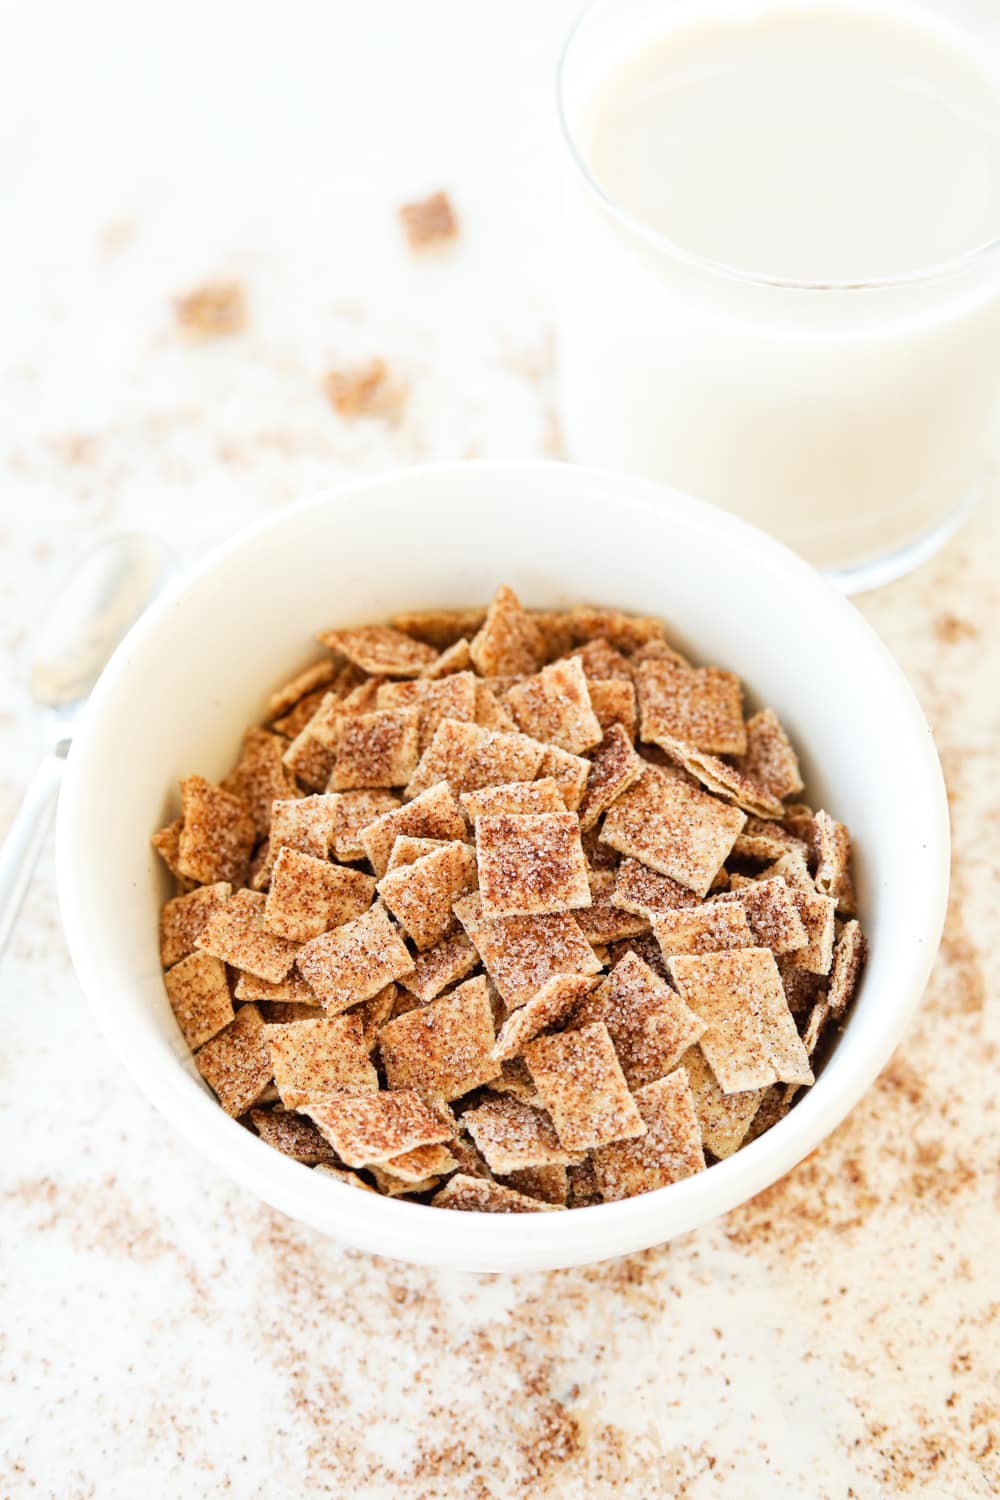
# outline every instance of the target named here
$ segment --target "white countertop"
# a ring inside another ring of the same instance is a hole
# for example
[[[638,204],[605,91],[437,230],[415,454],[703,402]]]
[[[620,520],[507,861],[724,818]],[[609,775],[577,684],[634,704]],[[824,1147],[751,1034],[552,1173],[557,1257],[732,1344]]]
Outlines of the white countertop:
[[[485,1500],[552,1493],[568,1500],[779,1497],[988,1496],[1000,1487],[996,1233],[997,936],[995,856],[1000,626],[1000,529],[993,497],[939,559],[860,604],[907,669],[937,733],[954,806],[955,882],[948,934],[924,1008],[894,1061],[844,1126],[791,1176],[727,1219],[668,1247],[591,1269],[501,1281],[412,1269],[337,1248],[231,1187],[168,1132],[106,1049],[84,1005],[64,948],[47,852],[0,979],[5,1031],[0,1057],[0,1495],[65,1500],[276,1496]],[[0,829],[12,813],[38,747],[24,682],[31,623],[65,559],[92,537],[121,525],[158,529],[189,559],[239,525],[332,480],[427,458],[558,455],[549,381],[556,143],[550,76],[576,3],[472,5],[455,0],[148,7],[98,0],[90,6],[22,6],[0,56],[0,410]],[[401,423],[336,417],[319,385],[331,363],[380,355],[411,387]],[[239,278],[251,302],[247,334],[193,348],[176,335],[170,299],[217,274]],[[417,262],[402,247],[394,206],[443,186],[463,219],[460,244]]]

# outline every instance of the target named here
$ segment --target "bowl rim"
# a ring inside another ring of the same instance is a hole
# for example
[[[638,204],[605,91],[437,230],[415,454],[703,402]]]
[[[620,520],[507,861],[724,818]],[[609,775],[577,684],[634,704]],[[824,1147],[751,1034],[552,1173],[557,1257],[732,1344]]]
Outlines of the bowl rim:
[[[59,898],[71,959],[90,1007],[107,1041],[142,1092],[195,1149],[260,1199],[344,1243],[394,1258],[463,1269],[514,1271],[589,1263],[665,1241],[728,1211],[778,1180],[821,1142],[845,1117],[885,1065],[921,999],[943,932],[949,881],[950,825],[942,771],[928,723],[900,666],[859,611],[803,559],[744,520],[701,500],[643,478],[554,461],[460,460],[394,469],[324,488],[250,524],[211,549],[167,587],[117,648],[84,711],[67,763],[57,819],[56,856]],[[704,1172],[645,1195],[556,1214],[518,1215],[448,1214],[424,1205],[363,1192],[317,1174],[266,1146],[218,1108],[179,1059],[132,1047],[103,974],[100,946],[89,936],[74,876],[88,852],[78,844],[76,810],[91,768],[91,730],[133,658],[153,639],[178,602],[223,562],[304,512],[413,482],[418,474],[444,479],[476,472],[502,476],[512,483],[543,471],[571,504],[578,485],[616,485],[627,505],[662,515],[664,505],[701,527],[724,527],[742,536],[746,546],[823,600],[831,617],[871,659],[914,747],[913,775],[921,781],[927,873],[922,910],[913,911],[914,929],[926,937],[900,954],[893,996],[867,1024],[865,1054],[852,1073],[824,1088],[827,1069],[787,1116],[758,1139]]]

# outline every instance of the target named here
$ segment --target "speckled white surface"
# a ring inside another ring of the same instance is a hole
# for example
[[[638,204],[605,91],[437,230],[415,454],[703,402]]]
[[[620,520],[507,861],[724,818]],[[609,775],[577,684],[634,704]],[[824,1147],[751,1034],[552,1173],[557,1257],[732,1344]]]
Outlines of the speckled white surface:
[[[66,958],[47,853],[0,979],[5,1044],[0,1049],[0,1494],[66,1500],[277,1496],[487,1500],[526,1495],[664,1497],[987,1497],[1000,1487],[997,1369],[996,945],[1000,930],[995,864],[1000,604],[1000,532],[993,497],[939,559],[861,605],[905,665],[937,732],[954,807],[955,879],[946,943],[919,1021],[876,1087],[840,1130],[788,1179],[724,1221],[669,1247],[606,1266],[502,1282],[412,1270],[338,1249],[232,1189],[167,1132],[96,1036]],[[12,812],[37,748],[24,682],[32,618],[67,556],[97,533],[126,524],[159,529],[189,558],[246,521],[333,479],[424,458],[555,453],[547,309],[553,264],[551,64],[576,4],[405,3],[143,8],[106,1],[22,8],[0,54],[0,393],[0,828]],[[381,354],[411,387],[401,424],[335,417],[319,387],[331,362]],[[252,306],[246,335],[193,349],[176,336],[170,298],[217,273],[239,277]],[[452,192],[465,226],[459,246],[417,263],[400,246],[394,204],[443,184]]]

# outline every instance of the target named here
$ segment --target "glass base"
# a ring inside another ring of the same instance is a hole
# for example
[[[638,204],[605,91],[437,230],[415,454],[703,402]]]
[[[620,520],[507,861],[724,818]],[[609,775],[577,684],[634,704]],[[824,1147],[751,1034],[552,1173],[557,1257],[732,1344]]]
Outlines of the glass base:
[[[890,583],[910,572],[936,554],[962,526],[974,509],[980,497],[981,488],[978,484],[959,505],[932,528],[904,547],[852,567],[821,569],[824,574],[834,586],[846,595],[862,593]]]

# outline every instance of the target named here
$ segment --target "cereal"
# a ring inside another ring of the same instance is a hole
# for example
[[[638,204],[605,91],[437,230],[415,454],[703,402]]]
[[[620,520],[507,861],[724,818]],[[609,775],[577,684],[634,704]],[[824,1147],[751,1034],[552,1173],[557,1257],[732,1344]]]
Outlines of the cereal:
[[[451,1151],[442,1144],[433,1144],[414,1148],[385,1162],[376,1171],[407,1185],[410,1191],[420,1191],[429,1178],[434,1178],[435,1183],[440,1176],[456,1169],[458,1163]]]
[[[311,1122],[289,1109],[274,1107],[266,1109],[251,1109],[250,1117],[257,1134],[266,1144],[297,1161],[310,1166],[335,1161],[335,1153]]]
[[[551,778],[555,781],[565,806],[571,811],[579,809],[584,796],[591,769],[591,762],[585,758],[574,755],[555,746],[549,746],[545,750],[537,770],[537,778]]]
[[[415,677],[436,658],[437,653],[430,647],[390,627],[375,625],[348,629],[322,631],[318,637],[321,644],[345,657],[362,671],[385,677]]]
[[[518,814],[564,812],[566,807],[553,777],[544,777],[532,782],[512,782],[461,794],[459,800],[466,815],[473,824],[478,817],[499,814]]]
[[[423,199],[402,205],[398,211],[410,249],[421,249],[430,244],[455,239],[458,234],[458,223],[447,193],[438,191]]]
[[[232,887],[227,881],[199,887],[190,892],[167,901],[161,909],[159,931],[161,966],[166,970],[195,951],[196,943],[209,919],[232,895]]]
[[[316,995],[297,971],[292,968],[283,980],[271,983],[246,972],[240,974],[235,986],[234,997],[241,1001],[265,1002],[298,1008],[304,1006],[317,1008]]]
[[[775,954],[788,954],[804,947],[809,940],[795,896],[785,880],[780,876],[765,880],[741,883],[733,890],[717,897],[716,902],[739,902],[745,913],[756,945],[769,947]]]
[[[413,798],[440,782],[447,782],[455,794],[522,780],[533,780],[545,751],[543,746],[525,735],[487,730],[474,724],[446,719],[439,724],[406,789],[407,798]]]
[[[682,1068],[637,1090],[634,1098],[647,1132],[639,1138],[605,1145],[595,1150],[592,1159],[601,1194],[605,1201],[613,1201],[658,1189],[705,1169],[705,1163],[700,1129],[687,1076]]]
[[[479,955],[465,934],[459,931],[417,955],[413,970],[405,977],[405,987],[421,1004],[432,1000],[450,985],[469,974],[479,962]]]
[[[522,731],[537,740],[555,745],[571,754],[578,755],[600,743],[602,731],[591,704],[587,680],[579,658],[568,658],[544,667],[541,672],[512,687],[507,695],[506,702]]]
[[[630,743],[634,741],[637,729],[637,699],[633,682],[618,679],[598,680],[588,678],[591,706],[602,732],[606,732],[614,724],[621,725]]]
[[[345,1185],[368,1192],[376,1192],[369,1183],[355,1173],[324,1162],[316,1165],[313,1170],[317,1173],[333,1178]]]
[[[270,1058],[265,1039],[266,1026],[256,1006],[249,1004],[240,1008],[231,1024],[195,1052],[195,1063],[202,1076],[215,1093],[224,1111],[234,1117],[243,1114],[259,1101],[272,1079]]]
[[[434,1207],[473,1212],[504,1213],[518,1213],[548,1211],[558,1211],[558,1205],[547,1203],[486,1179],[455,1173],[431,1201]]]
[[[590,871],[589,878],[591,897],[591,906],[576,910],[575,915],[582,932],[593,945],[600,945],[641,935],[649,930],[649,920],[643,915],[629,913],[614,904],[615,874],[611,871]]]
[[[679,907],[691,907],[698,899],[691,890],[668,877],[657,873],[635,859],[625,857],[617,868],[612,903],[623,910],[650,918],[657,914],[674,910]]]
[[[282,847],[274,864],[269,892],[265,902],[263,919],[266,930],[296,943],[303,943],[360,915],[371,905],[375,892],[375,880],[359,871],[347,869],[288,847]]]
[[[180,835],[184,820],[178,818],[151,836],[151,843],[177,882],[179,894],[186,894],[194,884],[187,877],[183,876],[178,866]]]
[[[414,710],[382,711],[343,718],[340,723],[336,746],[336,760],[328,783],[330,790],[342,790],[405,786],[414,772],[419,756],[419,714]]]
[[[560,1142],[551,1121],[545,1113],[510,1098],[494,1098],[463,1114],[463,1122],[492,1173],[502,1175],[528,1168],[556,1165],[579,1164],[583,1159],[581,1154],[567,1150]]]
[[[807,846],[793,835],[779,822],[748,816],[746,823],[733,848],[733,855],[743,859],[772,862],[789,852],[798,852],[805,856],[807,852]]]
[[[570,913],[490,920],[484,917],[478,895],[472,894],[455,903],[455,913],[482,959],[483,964],[509,1010],[524,1004],[550,979],[557,975],[598,973],[601,969],[592,949]]]
[[[866,955],[866,942],[858,922],[853,919],[845,925],[835,945],[830,978],[828,1001],[831,1015],[839,1019],[845,1012],[853,998]]]
[[[571,1024],[578,1027],[602,1021],[606,1026],[628,1086],[634,1090],[667,1074],[706,1031],[706,1023],[692,1011],[671,987],[634,953],[628,953],[621,958],[606,979],[576,1006]]]
[[[296,1109],[344,1089],[378,1089],[378,1077],[369,1059],[360,1016],[354,1013],[331,1018],[297,1021],[288,1024],[267,1026],[265,1034],[275,1081],[283,1106]]]
[[[815,815],[813,822],[813,833],[816,856],[815,887],[820,894],[837,898],[839,911],[848,915],[853,914],[855,897],[849,870],[851,847],[849,833],[845,825],[834,820],[827,812],[820,810]]]
[[[789,966],[796,968],[801,968],[818,975],[829,974],[832,966],[835,935],[835,918],[837,903],[835,898],[821,895],[809,889],[795,888],[791,893],[807,935],[807,943],[787,955]]]
[[[376,705],[379,710],[393,710],[412,709],[417,712],[419,753],[424,753],[442,719],[474,723],[476,707],[476,676],[470,671],[462,671],[438,680],[417,679],[384,683],[378,690]]]
[[[478,862],[480,899],[483,915],[489,920],[505,917],[542,915],[590,905],[591,899],[586,862],[581,843],[579,821],[575,814],[565,811],[534,814],[505,814],[482,816],[476,819],[476,855]]]
[[[380,1047],[389,1088],[417,1088],[440,1095],[445,1101],[458,1098],[496,1076],[499,1067],[491,1055],[494,1040],[493,1017],[483,976],[466,981],[448,994],[389,1022],[380,1033]]]
[[[663,641],[664,629],[662,622],[656,618],[631,615],[618,610],[597,608],[590,606],[575,606],[568,614],[569,626],[577,643],[585,643],[600,638],[619,651],[633,653],[650,643]]]
[[[177,324],[190,338],[207,339],[243,332],[248,320],[246,298],[241,284],[233,280],[218,280],[206,283],[175,299],[174,310]]]
[[[503,1176],[497,1180],[501,1185],[549,1206],[567,1207],[569,1184],[567,1167],[557,1164],[546,1166],[523,1168]]]
[[[581,827],[586,830],[594,826],[615,800],[641,777],[646,768],[645,763],[636,753],[631,740],[621,725],[614,724],[605,731],[591,767],[579,813]]]
[[[370,1053],[377,1043],[379,1034],[383,1026],[393,1015],[399,994],[399,986],[392,981],[373,996],[357,1005],[350,1013],[360,1019],[366,1048]]]
[[[540,1103],[537,1092],[526,1065],[521,1057],[502,1061],[499,1076],[493,1079],[488,1086],[490,1092],[503,1096],[510,1096],[527,1104],[537,1105]]]
[[[753,946],[753,936],[745,911],[739,902],[713,901],[695,908],[679,909],[658,915],[651,920],[652,929],[665,959],[681,954],[696,954]]]
[[[476,879],[476,860],[472,849],[463,842],[457,841],[444,844],[412,862],[387,873],[378,884],[380,898],[420,951],[429,949],[449,934],[455,925],[453,906],[455,900],[474,887]]]
[[[334,742],[326,733],[328,728],[335,729],[342,711],[341,701],[333,694],[328,693],[323,696],[316,711],[295,737],[284,753],[284,764],[304,787],[313,792],[325,791],[336,760]]]
[[[384,417],[394,421],[399,418],[406,391],[404,383],[392,377],[384,359],[375,356],[365,361],[328,371],[323,380],[323,388],[329,402],[339,414],[346,417],[367,416]]]
[[[342,792],[338,798],[335,813],[332,846],[334,854],[338,861],[353,862],[364,860],[368,857],[359,834],[384,814],[395,810],[401,805],[399,796],[384,790]]]
[[[682,779],[660,768],[647,765],[638,780],[618,797],[607,813],[601,835],[602,841],[686,886],[700,896],[705,896],[718,869],[727,857],[746,819],[743,813],[689,787]]]
[[[640,714],[640,737],[655,744],[681,742],[694,748],[716,754],[742,754],[746,751],[747,737],[743,718],[741,686],[738,677],[713,667],[694,669],[680,666],[669,658],[642,661],[636,672]]]
[[[561,1144],[569,1150],[587,1150],[619,1140],[645,1135],[646,1127],[629,1091],[606,1026],[599,1021],[574,1031],[539,1037],[527,1044],[523,1053],[540,1096],[551,1117]]]
[[[309,1105],[306,1111],[343,1162],[352,1167],[381,1164],[421,1146],[438,1144],[450,1140],[455,1130],[414,1090],[370,1092],[343,1092]]]
[[[328,1014],[336,1014],[359,1002],[370,998],[390,983],[407,975],[413,969],[413,961],[398,932],[381,906],[375,905],[359,917],[313,939],[298,950],[297,967]]]
[[[523,608],[512,588],[500,587],[489,605],[484,622],[470,643],[472,660],[480,675],[488,677],[516,674],[531,674],[543,665],[547,654],[544,637],[538,625]]]
[[[671,740],[664,736],[658,742],[674,759],[708,791],[729,801],[751,815],[764,818],[781,816],[782,803],[747,777],[733,765],[705,751]]]
[[[374,818],[360,833],[360,845],[379,878],[387,873],[388,863],[396,838],[402,835],[448,841],[465,840],[468,836],[466,822],[455,796],[445,783],[433,786],[404,805]]]
[[[442,609],[440,610],[410,611],[393,615],[391,623],[395,629],[433,647],[441,653],[463,638],[471,639],[482,626],[486,613],[484,609]]]
[[[765,709],[751,716],[745,724],[747,742],[745,751],[735,760],[737,769],[780,801],[802,791],[803,785],[797,757],[779,720],[771,709]]]
[[[704,1148],[719,1160],[726,1158],[738,1149],[743,1142],[768,1090],[759,1088],[741,1092],[724,1093],[699,1046],[694,1046],[682,1057],[681,1064],[688,1077]]]
[[[273,801],[297,797],[299,793],[296,783],[283,761],[287,746],[282,736],[251,727],[245,734],[239,762],[221,783],[223,789],[241,800],[250,812],[258,838],[269,833]]]
[[[268,698],[265,719],[269,724],[286,716],[305,698],[320,690],[330,687],[338,678],[340,669],[334,661],[323,658],[302,670]]]
[[[395,840],[389,860],[387,873],[411,864],[426,855],[446,846],[449,841],[442,840],[418,838],[402,835]]]
[[[472,665],[469,639],[463,637],[441,652],[437,659],[424,668],[421,674],[422,678],[429,680],[444,679],[452,675],[466,672]]]
[[[477,679],[476,686],[475,722],[482,728],[507,732],[514,732],[518,728],[514,719],[502,705],[492,686],[481,679]]]
[[[234,1018],[225,965],[219,960],[203,952],[191,952],[164,974],[164,985],[176,1019],[190,1048],[196,1050],[230,1024]]]
[[[514,1011],[505,1022],[492,1049],[492,1056],[497,1062],[511,1059],[523,1051],[526,1043],[544,1031],[563,1024],[573,1012],[576,1006],[593,988],[596,982],[592,975],[561,975],[550,979],[525,1004]]]
[[[595,682],[622,681],[630,685],[634,684],[634,668],[627,657],[603,638],[595,638],[572,651],[570,655],[579,659],[588,682],[592,686]]]
[[[240,889],[213,913],[197,941],[197,947],[221,960],[271,983],[277,983],[286,978],[295,961],[298,945],[268,931],[264,925],[265,896],[246,889]]]
[[[319,859],[327,859],[332,849],[341,799],[335,794],[310,796],[288,801],[277,801],[273,804],[270,827],[270,856],[272,863],[282,848],[290,848]]]
[[[181,781],[182,823],[179,833],[176,862],[178,872],[203,885],[227,881],[237,886],[244,881],[255,838],[255,826],[249,810],[243,801],[200,776],[192,775]]]

